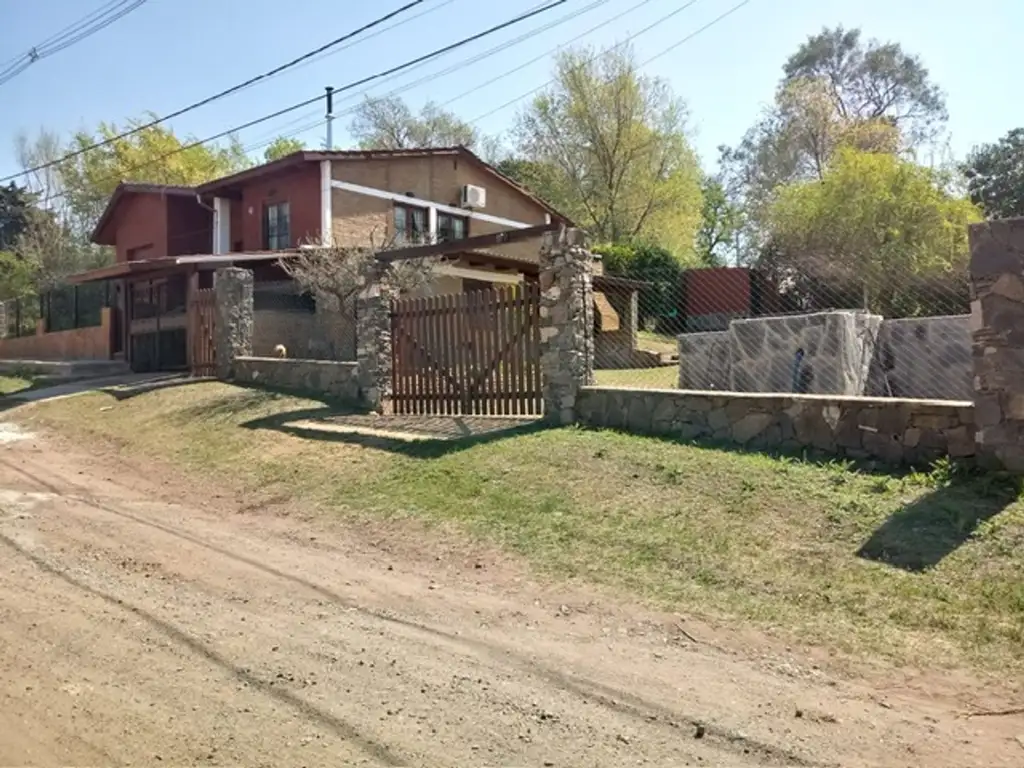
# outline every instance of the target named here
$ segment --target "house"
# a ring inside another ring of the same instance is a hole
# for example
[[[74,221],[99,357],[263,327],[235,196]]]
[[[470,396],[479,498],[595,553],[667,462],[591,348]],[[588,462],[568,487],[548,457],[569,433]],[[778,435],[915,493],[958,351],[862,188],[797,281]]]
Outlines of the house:
[[[554,222],[571,223],[552,207],[464,147],[375,151],[303,151],[194,187],[123,183],[115,190],[93,233],[93,241],[116,249],[115,264],[71,277],[73,283],[110,281],[112,324],[111,357],[127,359],[137,371],[187,367],[187,301],[191,291],[212,287],[215,268],[232,265],[253,269],[257,291],[256,354],[268,354],[276,343],[283,343],[296,355],[319,356],[327,345],[331,356],[344,358],[355,353],[350,329],[338,329],[337,317],[327,322],[296,294],[279,265],[280,259],[308,242],[367,248],[391,242],[447,241]],[[453,293],[534,279],[538,271],[538,243],[522,242],[491,250],[470,250],[448,254],[427,292]]]

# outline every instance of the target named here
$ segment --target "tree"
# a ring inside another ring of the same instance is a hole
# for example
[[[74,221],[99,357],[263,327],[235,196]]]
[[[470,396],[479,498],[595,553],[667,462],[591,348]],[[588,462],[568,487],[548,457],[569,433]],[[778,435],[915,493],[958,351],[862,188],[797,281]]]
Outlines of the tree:
[[[11,182],[6,187],[0,186],[0,253],[13,249],[17,241],[29,226],[30,218],[34,209],[33,196],[26,189]]]
[[[726,263],[730,249],[734,247],[741,224],[741,211],[728,197],[720,180],[714,177],[707,177],[702,186],[702,210],[701,223],[696,235],[696,253],[701,263],[706,266],[717,266]]]
[[[104,146],[88,151],[60,165],[59,171],[71,218],[70,225],[82,232],[90,230],[98,220],[116,186],[123,181],[185,185],[196,185],[249,167],[251,163],[238,139],[233,137],[226,146],[203,144],[188,146],[195,141],[192,137],[179,138],[172,130],[161,125],[148,127],[120,140],[113,138],[127,129],[137,128],[156,116],[150,115],[143,118],[131,120],[124,126],[102,122],[95,132],[80,132],[73,137],[69,150],[79,150],[101,141],[109,141]]]
[[[1009,132],[997,142],[976,148],[969,155],[962,169],[968,181],[968,192],[973,202],[981,207],[990,218],[1006,218],[1024,215],[1024,128],[1017,128]]]
[[[367,98],[357,109],[349,129],[361,149],[400,149],[442,146],[463,146],[473,149],[483,138],[476,129],[453,114],[429,101],[416,115],[400,97],[387,97],[378,99]]]
[[[781,188],[769,211],[768,224],[776,260],[771,266],[778,276],[791,283],[808,282],[832,297],[843,294],[864,308],[891,317],[949,311],[952,297],[958,306],[962,302],[968,254],[967,225],[982,218],[979,211],[970,201],[950,195],[941,177],[929,169],[887,153],[872,153],[845,147],[839,149],[826,168],[821,180],[793,182]]]
[[[844,118],[869,121],[884,120],[897,128],[906,141],[913,146],[933,137],[935,131],[947,118],[943,92],[930,79],[928,71],[919,58],[904,52],[899,44],[874,40],[863,43],[859,29],[847,30],[837,26],[810,37],[784,65],[785,82],[811,80],[827,84],[827,93],[838,114]]]
[[[366,247],[353,247],[315,243],[310,248],[303,248],[292,258],[280,260],[283,270],[305,291],[315,298],[318,311],[334,318],[327,321],[338,332],[354,341],[356,314],[356,301],[360,293],[386,270],[388,274],[388,284],[399,293],[416,290],[430,283],[439,258],[408,259],[400,260],[386,266],[376,259],[380,249],[371,240]],[[331,355],[339,354],[336,348]]]
[[[787,61],[772,107],[766,110],[736,148],[724,148],[722,160],[730,196],[746,209],[744,240],[754,250],[764,245],[765,235],[762,219],[778,185],[822,177],[831,157],[843,146],[868,151],[913,152],[935,137],[947,118],[943,95],[918,57],[905,53],[897,43],[863,42],[860,31],[835,28],[812,35]]]
[[[31,264],[13,251],[0,251],[0,301],[21,297],[31,293],[34,283],[34,274]]]
[[[638,312],[641,325],[645,327],[654,326],[657,330],[668,333],[676,333],[681,330],[677,318],[683,268],[678,259],[665,248],[648,244],[635,245],[627,244],[605,244],[593,247],[593,252],[601,256],[605,271],[609,274],[641,281],[647,284],[640,291]]]
[[[701,215],[700,173],[697,160],[685,134],[685,107],[662,80],[641,75],[631,50],[620,47],[597,52],[584,49],[561,54],[556,63],[554,85],[541,94],[519,115],[514,133],[520,158],[553,170],[545,182],[547,200],[589,231],[596,240],[608,242],[644,241],[662,244],[682,258],[692,258],[694,237]]]
[[[304,150],[306,146],[304,142],[298,139],[281,136],[273,141],[264,151],[264,162],[270,162],[282,158],[290,154]]]

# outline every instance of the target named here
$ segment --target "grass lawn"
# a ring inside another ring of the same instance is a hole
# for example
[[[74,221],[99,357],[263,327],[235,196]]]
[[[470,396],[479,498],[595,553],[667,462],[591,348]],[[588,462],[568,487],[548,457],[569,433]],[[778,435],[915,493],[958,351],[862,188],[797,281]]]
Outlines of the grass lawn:
[[[929,666],[967,662],[1012,675],[1024,669],[1024,511],[1018,485],[992,477],[965,477],[946,467],[900,477],[859,473],[848,466],[719,450],[624,434],[567,428],[530,431],[477,441],[380,444],[356,436],[304,437],[285,426],[290,412],[300,419],[327,410],[322,403],[216,383],[203,383],[161,390],[118,401],[103,393],[52,401],[22,412],[23,418],[53,426],[74,437],[107,437],[123,451],[164,457],[189,470],[229,478],[260,497],[295,498],[340,517],[413,518],[431,524],[451,524],[524,557],[538,571],[554,578],[578,578],[629,591],[655,604],[712,617],[738,619],[790,640]]]
[[[678,354],[678,343],[675,337],[656,333],[648,331],[638,331],[637,335],[639,348],[658,353]]]
[[[0,396],[12,394],[31,388],[35,385],[35,381],[30,377],[26,377],[10,375],[2,375],[0,378]]]
[[[621,369],[600,369],[595,371],[595,381],[596,385],[637,388],[678,389],[679,366],[662,366],[653,368]]]

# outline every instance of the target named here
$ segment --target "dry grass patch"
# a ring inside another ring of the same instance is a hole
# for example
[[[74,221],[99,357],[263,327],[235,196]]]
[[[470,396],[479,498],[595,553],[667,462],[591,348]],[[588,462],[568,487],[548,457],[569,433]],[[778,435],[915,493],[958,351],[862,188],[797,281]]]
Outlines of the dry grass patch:
[[[604,386],[651,389],[678,389],[678,366],[662,366],[652,368],[620,369],[600,369],[595,371],[595,384]]]
[[[72,435],[106,438],[130,450],[172,459],[184,468],[228,477],[247,491],[303,500],[346,516],[377,519],[413,518],[428,524],[453,525],[523,556],[538,570],[557,577],[574,577],[629,590],[653,602],[711,616],[739,618],[790,637],[857,654],[866,653],[930,665],[968,661],[983,667],[1024,669],[1024,511],[1018,484],[1000,478],[963,476],[944,464],[925,473],[894,476],[862,473],[849,466],[726,451],[616,433],[565,429],[535,430],[472,441],[408,443],[354,435],[308,436],[287,423],[329,412],[318,402],[218,384],[196,384],[149,393],[119,402],[100,394],[44,403],[23,413]]]

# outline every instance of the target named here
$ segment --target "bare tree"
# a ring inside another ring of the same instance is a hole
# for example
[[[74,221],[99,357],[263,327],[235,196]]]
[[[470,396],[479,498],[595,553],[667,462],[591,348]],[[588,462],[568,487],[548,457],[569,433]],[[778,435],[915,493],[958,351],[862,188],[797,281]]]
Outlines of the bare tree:
[[[433,257],[397,260],[386,266],[376,257],[380,252],[393,248],[358,247],[327,245],[320,243],[300,248],[296,256],[281,261],[281,265],[286,273],[328,310],[350,317],[354,316],[357,296],[386,268],[388,283],[400,293],[412,292],[430,283],[439,258]]]

